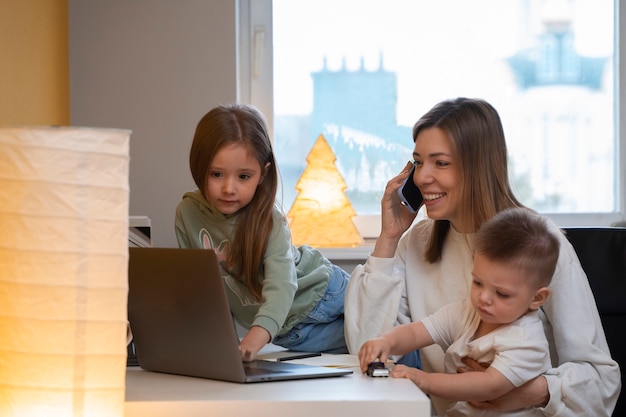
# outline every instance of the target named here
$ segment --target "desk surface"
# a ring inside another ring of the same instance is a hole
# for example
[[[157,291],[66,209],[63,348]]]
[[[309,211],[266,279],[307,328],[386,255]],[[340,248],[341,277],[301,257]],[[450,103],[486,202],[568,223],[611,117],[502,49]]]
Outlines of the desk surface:
[[[127,367],[125,417],[149,416],[154,417],[166,417],[218,416],[223,417],[252,415],[256,417],[275,417],[279,415],[296,415],[300,417],[365,416],[423,417],[430,416],[430,402],[427,396],[409,380],[388,378],[372,378],[361,374],[357,368],[352,375],[317,379],[241,384],[151,372],[135,367]]]

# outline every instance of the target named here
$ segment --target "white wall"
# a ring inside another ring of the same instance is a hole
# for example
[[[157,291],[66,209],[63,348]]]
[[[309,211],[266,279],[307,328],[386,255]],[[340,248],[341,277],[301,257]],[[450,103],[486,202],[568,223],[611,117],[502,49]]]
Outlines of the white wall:
[[[132,130],[130,150],[130,215],[146,215],[151,218],[153,243],[160,247],[177,247],[173,226],[175,208],[185,191],[195,188],[188,166],[188,154],[196,124],[209,109],[218,104],[235,102],[237,95],[237,49],[236,0],[69,0],[70,74],[70,114],[72,126],[123,128]]]

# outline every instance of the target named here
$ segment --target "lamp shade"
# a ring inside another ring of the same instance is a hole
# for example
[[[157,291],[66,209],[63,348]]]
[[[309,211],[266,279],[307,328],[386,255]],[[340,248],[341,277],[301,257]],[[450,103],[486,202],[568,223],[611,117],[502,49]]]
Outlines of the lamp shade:
[[[30,128],[0,128],[0,417],[63,416],[124,416],[128,274],[129,130],[58,127],[34,127]]]
[[[362,243],[362,239],[352,220],[357,215],[345,193],[347,185],[335,165],[336,157],[324,136],[320,135],[314,144],[306,159],[307,165],[296,185],[298,193],[288,213],[289,225],[291,230],[293,243],[297,245],[306,244],[317,247],[347,247],[356,246]]]

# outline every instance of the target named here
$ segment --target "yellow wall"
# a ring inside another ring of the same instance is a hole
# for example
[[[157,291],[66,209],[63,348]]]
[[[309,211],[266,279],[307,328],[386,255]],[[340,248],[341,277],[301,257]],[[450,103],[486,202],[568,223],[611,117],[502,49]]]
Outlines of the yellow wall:
[[[0,0],[0,125],[68,125],[70,121],[69,108],[69,56],[68,33],[68,0]]]

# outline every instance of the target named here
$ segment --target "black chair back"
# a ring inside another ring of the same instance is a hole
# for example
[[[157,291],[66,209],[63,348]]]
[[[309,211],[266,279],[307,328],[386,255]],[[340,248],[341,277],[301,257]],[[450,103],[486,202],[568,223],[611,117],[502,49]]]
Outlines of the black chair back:
[[[622,388],[624,385],[626,369],[626,228],[614,227],[577,227],[575,228],[565,228],[566,235],[576,252],[587,276],[594,295],[612,357],[620,365]],[[620,394],[613,417],[626,416],[626,395]]]

